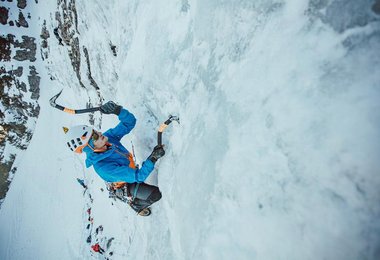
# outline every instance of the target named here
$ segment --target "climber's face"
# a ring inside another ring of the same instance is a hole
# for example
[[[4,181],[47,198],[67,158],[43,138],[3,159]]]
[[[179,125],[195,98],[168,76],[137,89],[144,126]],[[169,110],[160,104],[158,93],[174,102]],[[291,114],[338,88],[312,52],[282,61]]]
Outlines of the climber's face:
[[[94,130],[92,136],[93,141],[95,150],[96,149],[99,149],[105,146],[109,138],[101,134],[103,133]]]

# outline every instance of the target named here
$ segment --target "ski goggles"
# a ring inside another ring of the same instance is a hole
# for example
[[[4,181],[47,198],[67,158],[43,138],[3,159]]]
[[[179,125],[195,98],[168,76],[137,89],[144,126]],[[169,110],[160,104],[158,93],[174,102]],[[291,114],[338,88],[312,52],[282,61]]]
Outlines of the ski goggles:
[[[101,135],[97,132],[93,130],[91,137],[94,142],[98,140],[100,136]]]

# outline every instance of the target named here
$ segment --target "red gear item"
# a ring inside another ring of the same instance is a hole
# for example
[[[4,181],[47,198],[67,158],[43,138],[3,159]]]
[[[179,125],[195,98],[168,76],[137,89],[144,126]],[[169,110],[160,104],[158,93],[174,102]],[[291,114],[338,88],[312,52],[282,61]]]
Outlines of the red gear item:
[[[91,246],[91,247],[95,252],[99,252],[100,251],[100,247],[98,243],[96,243],[96,244]]]

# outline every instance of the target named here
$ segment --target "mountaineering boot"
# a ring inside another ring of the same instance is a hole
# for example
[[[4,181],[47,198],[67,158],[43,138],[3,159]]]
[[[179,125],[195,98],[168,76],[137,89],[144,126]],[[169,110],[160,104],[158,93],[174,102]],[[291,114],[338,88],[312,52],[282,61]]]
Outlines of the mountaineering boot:
[[[138,215],[143,216],[148,216],[152,213],[151,212],[150,208],[145,208],[141,210],[138,214]]]

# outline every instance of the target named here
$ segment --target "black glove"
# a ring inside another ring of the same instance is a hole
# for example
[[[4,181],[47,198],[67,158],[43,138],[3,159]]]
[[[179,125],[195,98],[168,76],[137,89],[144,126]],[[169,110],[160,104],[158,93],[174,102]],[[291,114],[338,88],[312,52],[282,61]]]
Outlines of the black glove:
[[[155,146],[151,154],[148,158],[150,160],[154,163],[160,158],[164,156],[165,154],[165,152],[162,145],[161,146],[157,145],[158,146]]]
[[[105,114],[112,114],[119,115],[121,111],[122,107],[123,106],[118,105],[112,101],[109,101],[100,107],[100,111]]]

